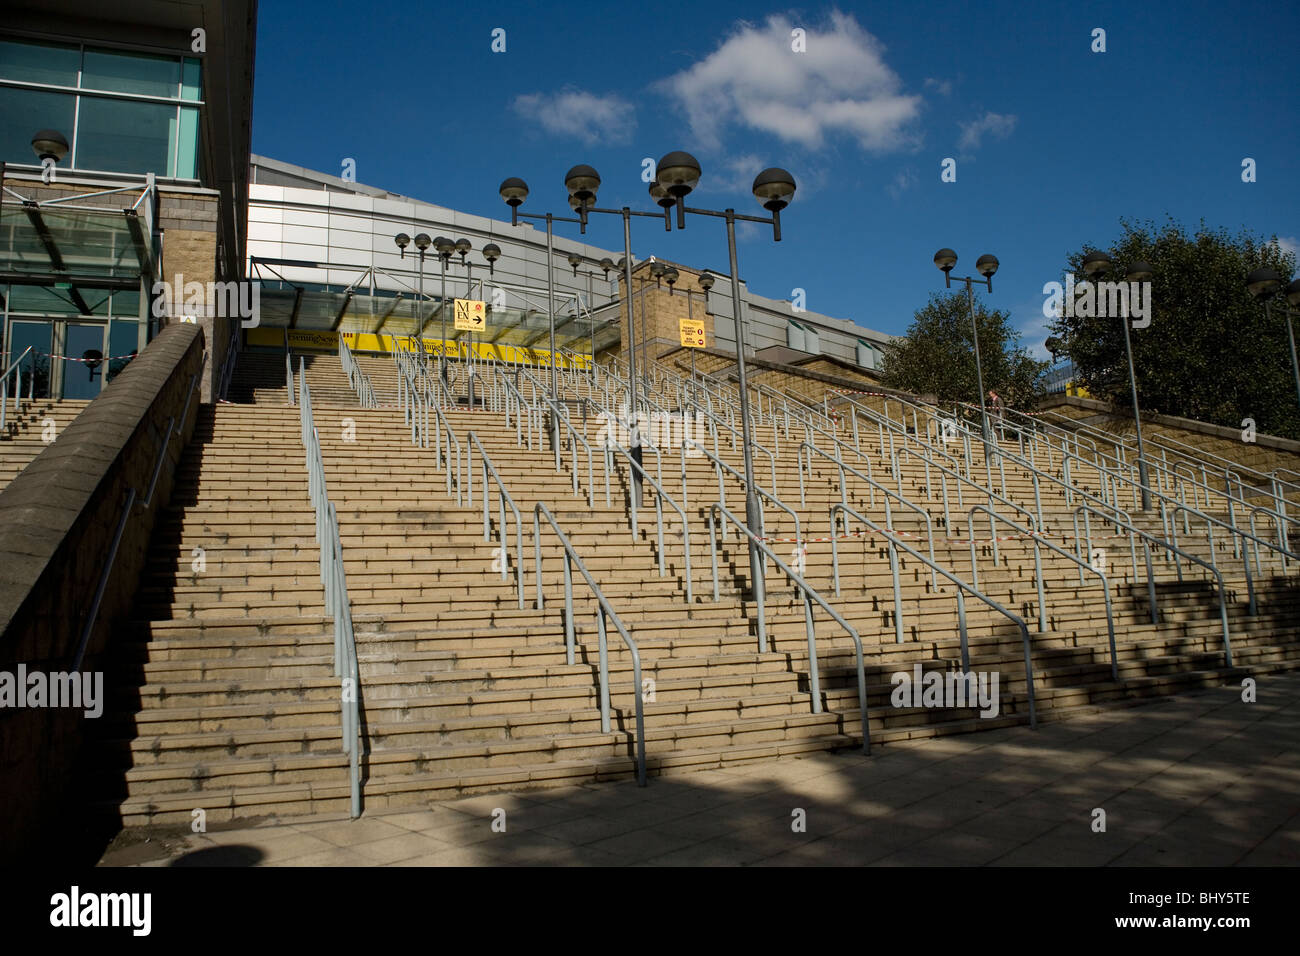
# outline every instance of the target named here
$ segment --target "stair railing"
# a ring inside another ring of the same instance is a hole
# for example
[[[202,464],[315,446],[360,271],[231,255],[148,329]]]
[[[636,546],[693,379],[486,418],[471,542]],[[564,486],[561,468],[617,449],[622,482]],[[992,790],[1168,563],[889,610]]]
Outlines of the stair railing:
[[[1232,668],[1232,661],[1228,618],[1226,608],[1226,590],[1222,575],[1215,564],[1201,559],[1181,549],[1169,542],[1150,534],[1119,518],[1102,514],[1090,505],[1084,504],[1075,510],[1076,517],[1081,512],[1095,514],[1100,519],[1127,529],[1130,533],[1143,540],[1146,562],[1148,593],[1153,624],[1159,624],[1156,588],[1150,555],[1151,545],[1178,555],[1209,570],[1217,580],[1224,644],[1225,665]],[[1090,531],[1087,541],[1088,552],[1092,554]]]
[[[286,350],[285,357],[286,385],[287,401],[287,405],[291,407],[294,405],[294,378],[290,353]]]
[[[544,610],[541,536],[543,516],[564,549],[565,635],[567,664],[575,664],[575,632],[572,569],[576,567],[591,589],[597,603],[598,667],[599,704],[602,733],[611,733],[609,674],[607,643],[607,622],[611,622],[630,652],[633,666],[633,688],[635,711],[638,785],[644,787],[646,782],[645,739],[641,660],[637,645],[572,544],[544,503],[538,502],[534,509],[534,531],[536,598],[538,611]]]
[[[520,512],[489,456],[474,431],[469,431],[467,438],[466,452],[468,457],[476,452],[482,464],[482,493],[483,541],[491,541],[489,511],[489,477],[496,483],[499,509],[498,528],[501,580],[508,580],[506,508],[514,514],[516,526],[516,558],[515,563],[519,609],[524,610],[525,594],[523,571],[523,526]],[[467,486],[467,506],[474,507],[474,473],[473,460],[467,462],[468,479]]]
[[[721,503],[717,502],[709,508],[708,517],[714,600],[719,601],[717,542],[717,526],[720,518],[730,521],[750,544],[775,563],[803,596],[805,615],[805,637],[808,650],[810,699],[813,714],[823,713],[813,607],[814,602],[848,633],[855,647],[858,694],[863,734],[863,754],[870,755],[869,723],[863,645],[858,632],[804,578],[784,561],[761,536],[756,534]],[[765,560],[758,563],[759,580],[753,581],[759,652],[765,654],[769,649],[765,616],[765,590],[762,578],[765,574]]]
[[[15,383],[14,394],[15,414],[22,414],[22,363],[27,356],[33,353],[34,346],[28,346],[20,356],[9,365],[0,376],[0,434],[7,434],[7,409],[11,382]],[[33,361],[33,368],[29,376],[34,391],[35,370]]]
[[[836,503],[830,507],[830,520],[832,551],[832,568],[837,596],[839,592],[838,550],[836,528],[839,523],[836,516],[840,511],[852,517],[885,538],[891,550],[892,560],[896,566],[897,558],[896,549],[900,548],[932,568],[955,585],[959,619],[959,635],[963,672],[970,673],[970,660],[963,591],[967,592],[1014,623],[1021,632],[1027,690],[1027,701],[1031,728],[1037,728],[1034,689],[1034,677],[1030,633],[1023,619],[954,574],[931,561],[871,519],[842,504]],[[896,573],[894,583],[895,618],[901,615],[901,588]]]
[[[665,502],[678,513],[682,523],[684,562],[684,582],[687,605],[693,604],[693,587],[691,567],[691,550],[689,524],[686,513],[654,477],[649,475],[631,453],[614,439],[612,435],[607,435],[605,443],[605,458],[607,467],[616,454],[621,454],[644,482],[649,484],[656,493],[655,502],[658,538],[658,565],[661,578],[666,575],[664,537],[663,506]],[[634,540],[639,536],[637,494],[632,480],[628,481],[628,494],[631,532]],[[617,468],[617,459],[613,467]]]
[[[686,462],[688,445],[698,450],[714,465],[718,483],[720,502],[725,505],[725,486],[723,478],[724,470],[743,486],[745,485],[745,476],[736,469],[722,461],[702,446],[690,439],[683,439],[681,451],[681,467],[683,498],[683,505],[686,504],[687,495]],[[797,513],[783,502],[776,494],[755,482],[753,490],[760,498],[764,498],[792,518],[795,528],[796,547],[802,550],[804,545],[801,523]],[[722,538],[726,541],[727,533],[725,523],[722,530]]]
[[[812,476],[812,456],[815,452],[839,467],[841,502],[847,508],[846,472],[869,484],[871,506],[875,507],[875,489],[882,492],[886,516],[886,526],[893,532],[893,527],[890,498],[895,498],[902,506],[919,514],[926,528],[926,536],[931,562],[935,562],[932,520],[928,512],[899,493],[890,490],[878,482],[844,463],[841,459],[805,442],[801,443],[799,451],[801,505],[806,505],[803,481],[803,462],[806,449],[810,481]],[[937,581],[932,570],[932,583],[937,589]],[[898,642],[903,642],[901,629],[897,634]],[[845,534],[849,533],[845,522]]]
[[[1079,566],[1080,574],[1085,570],[1099,577],[1105,602],[1111,663],[1112,679],[1118,681],[1115,632],[1108,577],[1102,571],[1039,534],[1035,533],[1004,516],[996,513],[984,505],[974,505],[968,513],[967,530],[970,541],[971,569],[971,583],[978,588],[978,569],[974,531],[975,512],[980,511],[989,515],[991,525],[995,520],[1002,522],[1031,541],[1034,549],[1035,575],[1039,616],[1039,632],[1047,632],[1049,623],[1042,572],[1041,548],[1045,547]]]
[[[338,354],[343,371],[349,384],[357,395],[360,407],[365,408],[373,408],[377,407],[374,390],[368,377],[356,362],[351,350],[344,340],[343,334],[338,336]]]
[[[362,746],[359,715],[360,681],[350,601],[347,588],[336,510],[328,495],[319,438],[313,419],[309,388],[300,365],[299,396],[301,436],[305,451],[309,494],[315,511],[316,533],[320,556],[320,574],[324,592],[326,611],[333,621],[334,651],[334,673],[341,681],[340,713],[343,751],[349,759],[350,815],[355,820],[361,813],[359,753]]]

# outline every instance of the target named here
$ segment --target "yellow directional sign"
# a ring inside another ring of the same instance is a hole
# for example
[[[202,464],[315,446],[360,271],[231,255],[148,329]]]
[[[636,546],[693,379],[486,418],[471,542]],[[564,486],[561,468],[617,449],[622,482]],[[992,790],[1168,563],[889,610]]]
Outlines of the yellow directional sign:
[[[454,326],[456,330],[475,332],[482,332],[485,328],[485,302],[480,300],[454,299]]]
[[[685,347],[702,348],[707,346],[706,332],[704,323],[689,319],[680,319],[679,324],[681,345]]]

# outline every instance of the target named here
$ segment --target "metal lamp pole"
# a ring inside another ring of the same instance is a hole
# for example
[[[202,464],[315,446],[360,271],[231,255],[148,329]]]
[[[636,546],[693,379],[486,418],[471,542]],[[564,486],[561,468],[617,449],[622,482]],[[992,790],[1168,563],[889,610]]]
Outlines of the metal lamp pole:
[[[1266,313],[1266,320],[1271,324],[1270,300],[1281,286],[1281,278],[1276,271],[1266,267],[1252,271],[1247,279],[1247,289],[1254,298],[1263,302]],[[1299,313],[1286,306],[1282,306],[1282,311],[1287,330],[1289,350],[1296,387],[1298,401],[1300,401],[1300,361],[1297,361],[1297,353],[1291,315]],[[1300,279],[1295,279],[1286,287],[1285,296],[1289,306],[1300,306]]]
[[[647,216],[665,219],[666,230],[672,228],[665,213],[645,213],[625,207],[618,210],[600,208],[593,206],[601,180],[598,173],[590,165],[580,164],[569,170],[565,177],[570,204],[580,214],[578,219],[547,215],[548,231],[548,276],[553,265],[550,261],[551,244],[549,227],[552,220],[579,223],[581,232],[585,234],[588,215],[594,213],[618,215],[622,217],[625,249],[623,269],[628,316],[629,405],[631,414],[631,453],[637,464],[641,464],[640,436],[637,424],[639,407],[636,370],[634,325],[631,300],[632,270],[630,220],[631,216]],[[499,190],[502,197],[512,208],[512,224],[517,220],[517,216],[539,219],[544,217],[519,213],[518,207],[528,195],[528,188],[522,179],[513,176],[502,183]],[[642,500],[641,473],[633,468],[633,499],[639,506]],[[553,336],[554,321],[552,308],[551,326]]]
[[[433,242],[427,234],[422,232],[416,235],[414,242],[419,254],[419,270],[418,301],[416,319],[417,342],[419,346],[422,365],[424,361],[424,351],[422,341],[424,295],[423,290],[424,265],[426,253]],[[407,245],[412,241],[406,233],[400,233],[393,237],[403,259]]]
[[[957,281],[965,283],[972,326],[973,345],[977,369],[977,383],[981,416],[981,430],[987,458],[990,433],[986,402],[986,395],[982,375],[982,363],[979,346],[977,320],[973,292],[973,282],[982,282],[992,292],[992,277],[999,269],[999,261],[994,255],[986,254],[977,259],[976,269],[984,278],[980,280],[969,277],[959,277]],[[934,263],[945,274],[945,288],[951,288],[951,271],[957,260],[957,254],[951,249],[945,248],[938,251],[933,258]]]
[[[435,250],[441,261],[441,286],[439,312],[441,323],[440,362],[441,374],[444,385],[448,384],[446,356],[447,331],[446,324],[446,268],[450,258],[456,247],[453,241],[445,237],[439,236],[433,240]]]
[[[1146,513],[1152,508],[1148,469],[1142,433],[1135,369],[1129,326],[1130,317],[1127,313],[1120,317],[1122,323],[1135,428],[1141,496],[1141,509]],[[1113,266],[1108,256],[1100,252],[1093,252],[1084,257],[1082,264],[1084,271],[1098,284],[1102,275]],[[1146,262],[1135,262],[1130,265],[1125,279],[1130,282],[1140,282],[1149,280],[1155,270]],[[1100,303],[1100,289],[1097,294]]]
[[[684,230],[687,213],[724,219],[726,224],[733,314],[735,325],[737,371],[740,399],[744,469],[746,488],[746,522],[752,533],[761,538],[764,534],[762,509],[755,487],[752,451],[752,427],[749,403],[744,320],[742,312],[735,233],[737,220],[772,225],[775,242],[781,240],[780,211],[788,205],[796,190],[794,178],[783,169],[767,168],[757,175],[752,186],[753,194],[760,204],[772,214],[770,218],[742,215],[731,208],[721,211],[687,207],[684,199],[698,184],[701,174],[699,162],[687,152],[675,151],[663,156],[657,167],[656,181],[651,187],[652,196],[656,194],[656,186],[666,194],[660,202],[666,212],[675,205],[677,211],[677,227]],[[757,543],[749,537],[750,580],[756,605],[764,602],[763,561]]]

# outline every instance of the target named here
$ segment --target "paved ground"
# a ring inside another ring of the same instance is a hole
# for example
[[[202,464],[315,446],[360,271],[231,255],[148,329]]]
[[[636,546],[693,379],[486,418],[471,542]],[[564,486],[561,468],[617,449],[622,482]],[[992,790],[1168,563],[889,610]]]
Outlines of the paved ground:
[[[314,818],[193,834],[178,829],[123,833],[102,857],[101,865],[440,866],[483,865],[1294,865],[1300,864],[1300,674],[1262,677],[1256,703],[1242,703],[1240,690],[1224,688],[1043,726],[1039,731],[1017,728],[879,748],[871,759],[854,753],[820,754],[802,759],[651,779],[647,788],[617,783],[474,797],[411,812],[365,815],[362,819]]]

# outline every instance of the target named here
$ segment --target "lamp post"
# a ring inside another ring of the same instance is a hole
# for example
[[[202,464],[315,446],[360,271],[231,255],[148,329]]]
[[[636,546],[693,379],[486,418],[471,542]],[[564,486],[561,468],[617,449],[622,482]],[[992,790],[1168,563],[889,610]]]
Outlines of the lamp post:
[[[593,296],[592,281],[596,273],[589,269],[583,269],[582,274],[587,278],[588,297],[586,306],[588,314],[590,342],[590,359],[589,378],[594,387],[595,363],[595,351],[594,344],[595,322],[591,312],[591,304]],[[601,259],[598,264],[604,274],[604,279],[608,282],[609,274],[615,267],[613,261],[607,257]],[[579,275],[579,267],[584,259],[576,253],[572,253],[567,257],[575,277]],[[579,306],[579,315],[582,310]]]
[[[1151,497],[1147,463],[1145,457],[1135,371],[1129,326],[1129,317],[1126,313],[1121,317],[1128,368],[1135,427],[1141,496],[1141,507],[1144,512],[1151,511]],[[1085,256],[1082,263],[1083,270],[1098,284],[1102,275],[1112,267],[1113,263],[1105,253],[1093,252]],[[1126,282],[1141,282],[1150,280],[1154,270],[1148,263],[1138,261],[1130,264],[1126,274]],[[1096,300],[1100,302],[1100,291]]]
[[[545,219],[547,226],[548,256],[548,289],[553,290],[548,302],[552,339],[554,334],[553,280],[553,253],[551,235],[552,221],[578,222],[584,235],[589,213],[620,215],[623,219],[625,252],[623,269],[628,307],[629,402],[632,425],[631,453],[639,465],[641,461],[640,437],[636,426],[638,407],[635,344],[631,308],[632,269],[631,264],[630,219],[633,215],[664,219],[666,229],[672,228],[666,213],[646,213],[624,207],[620,210],[596,208],[594,204],[601,180],[598,173],[588,164],[572,167],[564,177],[571,207],[580,211],[578,220],[559,216],[518,213],[518,207],[528,195],[528,188],[522,179],[513,176],[502,183],[499,192],[512,210],[512,225],[521,214],[526,218]],[[633,468],[633,496],[639,506],[641,499],[641,474]],[[552,388],[555,374],[552,364]]]
[[[698,276],[696,283],[702,291],[705,314],[708,315],[708,295],[713,286],[715,281],[712,274],[705,272]],[[695,348],[690,349],[691,363],[692,400],[698,404],[698,385],[696,377],[695,356]]]
[[[441,321],[440,364],[440,374],[444,384],[448,386],[448,376],[446,362],[446,340],[447,336],[445,307],[446,301],[446,269],[451,256],[456,249],[455,243],[449,238],[442,236],[434,237],[433,245],[441,263],[441,284],[439,310],[438,310]]]
[[[454,250],[460,257],[460,265],[466,269],[466,297],[472,296],[473,270],[475,264],[465,258],[472,249],[472,244],[468,239],[460,238],[453,243]],[[474,334],[472,329],[469,334],[468,362],[467,366],[468,406],[471,410],[475,407],[475,391],[476,363],[474,352]],[[493,243],[487,243],[480,252],[487,262],[490,274],[494,274],[494,263],[501,255],[500,247]],[[445,346],[445,313],[444,315],[444,348]]]
[[[1251,272],[1247,278],[1247,289],[1254,299],[1263,302],[1265,308],[1267,321],[1271,322],[1270,301],[1281,288],[1282,279],[1275,270],[1265,267]],[[1293,314],[1300,315],[1300,310],[1294,310],[1286,306],[1282,306],[1283,315],[1287,330],[1290,354],[1298,401],[1300,401],[1300,364],[1297,360],[1297,352],[1291,318]],[[1300,279],[1296,279],[1285,287],[1285,297],[1289,306],[1300,306]]]
[[[687,207],[685,200],[698,184],[701,177],[701,167],[693,156],[683,151],[673,151],[661,158],[656,168],[656,177],[649,190],[668,217],[673,206],[677,211],[677,228],[685,229],[687,213],[724,219],[726,224],[733,312],[735,324],[737,373],[739,382],[744,471],[746,487],[746,520],[751,533],[763,537],[763,519],[761,506],[755,490],[751,441],[752,432],[747,385],[744,324],[742,313],[735,234],[737,220],[772,225],[775,241],[781,241],[780,211],[788,205],[796,190],[794,178],[784,169],[768,168],[758,174],[752,183],[752,193],[760,204],[772,214],[770,218],[738,214],[731,208],[721,211]],[[755,603],[765,601],[762,573],[762,561],[756,542],[751,538],[749,542],[750,577]]]
[[[422,364],[424,360],[424,351],[422,338],[423,320],[423,306],[424,298],[423,287],[424,265],[426,253],[432,242],[427,233],[422,232],[417,234],[414,241],[419,255],[418,303],[416,321],[417,340]],[[393,238],[401,253],[401,258],[404,259],[405,249],[411,241],[410,237],[404,233],[399,233]]]
[[[982,281],[991,294],[992,288],[992,277],[999,269],[999,261],[994,255],[987,254],[980,257],[976,263],[976,269],[984,278],[980,280],[973,277],[959,277],[957,281],[965,283],[972,326],[973,346],[976,361],[982,435],[987,459],[990,436],[984,385],[982,377],[982,364],[979,346],[977,321],[973,293],[973,283]],[[935,253],[933,260],[935,264],[945,275],[945,288],[951,288],[951,271],[958,259],[957,254],[949,248],[944,248]]]

